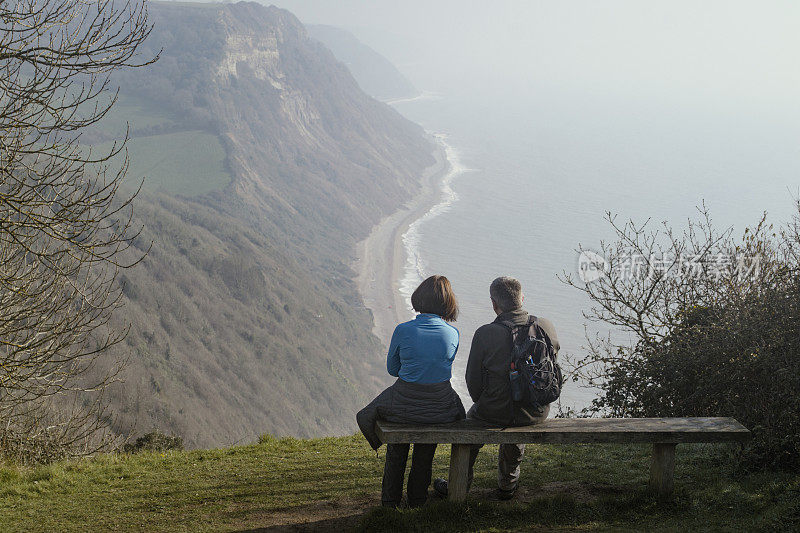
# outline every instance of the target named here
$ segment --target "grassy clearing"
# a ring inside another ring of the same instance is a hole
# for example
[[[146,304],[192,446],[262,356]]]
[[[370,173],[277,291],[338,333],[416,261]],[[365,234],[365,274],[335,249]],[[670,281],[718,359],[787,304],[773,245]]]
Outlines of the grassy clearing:
[[[800,474],[763,472],[744,474],[716,448],[684,445],[678,447],[675,500],[667,505],[659,503],[645,491],[649,461],[648,446],[530,446],[523,467],[523,486],[515,502],[492,502],[490,494],[495,482],[496,447],[486,446],[476,468],[476,485],[466,506],[437,501],[422,509],[396,511],[378,508],[383,451],[378,459],[359,436],[310,440],[265,439],[262,443],[225,449],[144,454],[129,456],[114,454],[34,468],[2,467],[0,471],[0,531],[56,531],[115,530],[166,531],[230,531],[306,523],[313,529],[379,531],[384,530],[455,531],[524,529],[534,527],[601,530],[791,530],[800,527]],[[450,450],[442,445],[437,454],[434,475],[445,476]]]
[[[164,190],[169,193],[190,196],[198,195],[223,188],[231,182],[231,176],[225,166],[225,151],[217,136],[200,130],[193,130],[175,133],[134,138],[129,141],[128,147],[131,165],[126,179],[137,181],[144,177],[146,187],[152,190]]]
[[[176,124],[177,117],[155,108],[142,99],[124,95],[120,95],[109,113],[97,124],[97,128],[104,133],[113,137],[122,137],[129,126],[132,131],[161,126],[172,126]]]
[[[144,177],[146,189],[188,196],[195,196],[221,189],[230,183],[232,177],[225,165],[226,155],[225,150],[217,136],[206,131],[185,127],[174,113],[158,108],[143,100],[128,96],[120,96],[110,112],[94,127],[104,138],[122,140],[129,125],[131,137],[127,144],[130,165],[125,184],[130,187],[137,186]],[[95,156],[107,155],[115,147],[112,141],[93,143],[92,152]],[[123,159],[119,157],[111,161],[111,169],[118,169]]]
[[[146,189],[188,196],[194,196],[221,189],[230,183],[232,178],[225,166],[225,151],[217,136],[201,130],[192,130],[173,133],[136,137],[129,140],[127,146],[130,161],[130,165],[125,181],[131,185],[138,185],[143,177]],[[108,142],[95,146],[96,153],[108,153],[112,147],[112,143]]]

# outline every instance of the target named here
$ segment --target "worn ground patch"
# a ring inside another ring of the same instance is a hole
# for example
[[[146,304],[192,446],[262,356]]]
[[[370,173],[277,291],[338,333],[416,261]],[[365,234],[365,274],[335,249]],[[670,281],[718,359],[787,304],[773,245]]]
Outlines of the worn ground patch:
[[[333,532],[347,531],[356,527],[363,515],[373,507],[380,498],[376,496],[367,498],[347,498],[316,502],[312,504],[264,514],[263,519],[256,515],[250,515],[247,523],[262,522],[259,527],[239,530],[246,533],[265,532],[304,532],[308,531]]]

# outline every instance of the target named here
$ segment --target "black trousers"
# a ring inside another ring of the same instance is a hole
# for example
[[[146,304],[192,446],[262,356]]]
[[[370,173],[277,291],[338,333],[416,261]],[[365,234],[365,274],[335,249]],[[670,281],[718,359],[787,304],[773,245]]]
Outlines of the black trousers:
[[[422,505],[426,502],[428,495],[428,488],[431,482],[432,472],[432,463],[437,444],[414,444],[407,489],[409,507],[417,507]],[[406,444],[388,444],[387,448],[384,472],[382,483],[382,505],[398,506],[402,496],[404,476],[410,445]]]

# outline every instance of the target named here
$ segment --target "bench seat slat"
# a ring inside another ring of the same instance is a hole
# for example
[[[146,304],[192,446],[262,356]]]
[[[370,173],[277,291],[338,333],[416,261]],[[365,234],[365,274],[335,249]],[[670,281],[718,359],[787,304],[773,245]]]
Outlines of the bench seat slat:
[[[539,425],[506,428],[492,427],[470,420],[440,425],[421,425],[395,424],[379,421],[377,425],[378,436],[385,443],[445,443],[468,444],[537,443],[674,443],[743,441],[749,438],[750,432],[735,419],[726,417],[693,417],[687,418],[602,418],[550,419]]]

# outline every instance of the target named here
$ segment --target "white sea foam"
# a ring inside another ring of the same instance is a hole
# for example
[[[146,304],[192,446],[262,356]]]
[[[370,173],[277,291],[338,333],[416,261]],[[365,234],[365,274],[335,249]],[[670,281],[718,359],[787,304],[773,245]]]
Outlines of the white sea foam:
[[[402,236],[406,257],[403,276],[400,282],[400,292],[404,299],[409,312],[412,317],[414,312],[410,302],[411,295],[418,285],[430,275],[427,271],[425,263],[420,253],[421,229],[428,221],[450,210],[453,204],[458,200],[458,196],[452,187],[453,180],[459,175],[472,170],[462,165],[457,151],[446,140],[448,135],[440,133],[433,135],[438,143],[444,147],[448,165],[448,172],[442,180],[440,188],[441,192],[441,200],[421,217],[410,224],[407,230]]]
[[[392,105],[397,104],[401,104],[421,101],[430,100],[438,100],[442,98],[442,94],[430,91],[424,91],[416,96],[412,97],[394,98],[396,99],[385,100],[385,103]]]

